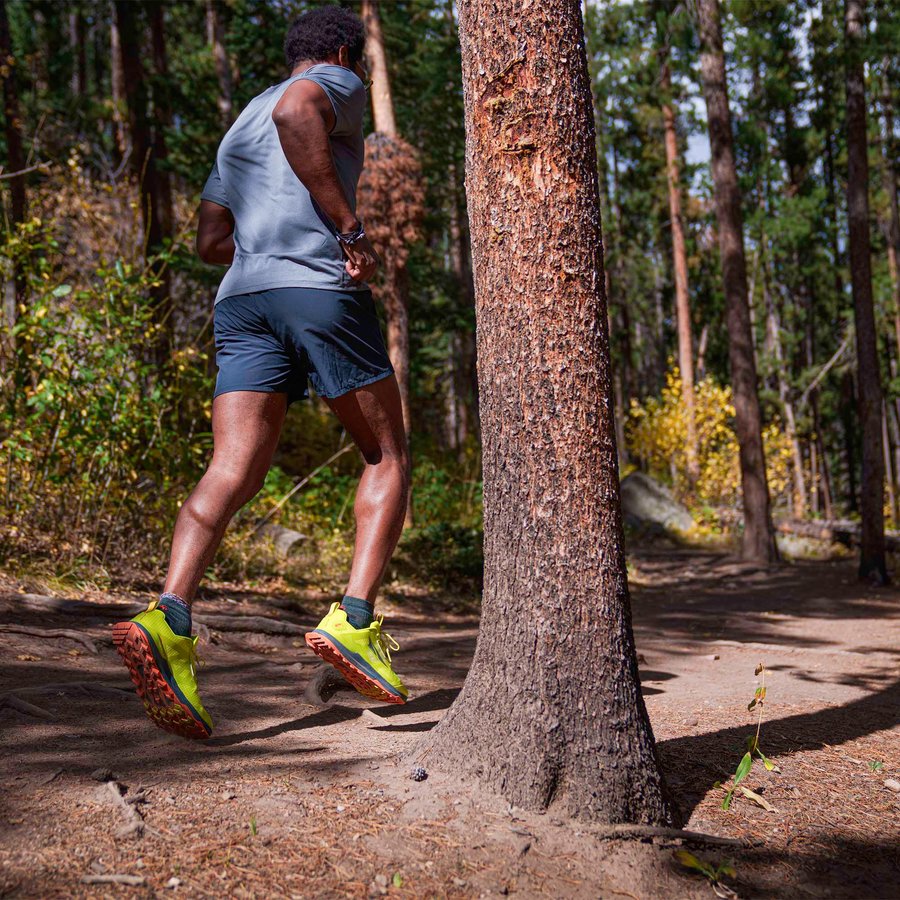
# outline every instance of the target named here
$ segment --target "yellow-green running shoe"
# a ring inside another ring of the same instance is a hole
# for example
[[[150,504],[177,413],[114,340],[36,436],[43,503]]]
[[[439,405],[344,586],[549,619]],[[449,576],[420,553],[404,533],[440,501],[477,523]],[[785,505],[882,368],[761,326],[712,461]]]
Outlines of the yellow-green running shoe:
[[[127,622],[116,623],[113,629],[114,644],[126,665],[149,717],[158,727],[186,738],[201,739],[209,737],[214,723],[200,701],[195,674],[197,637],[186,637],[175,634],[168,624],[162,611],[156,608],[159,601],[153,601],[146,610]]]
[[[305,635],[306,644],[321,658],[335,667],[357,691],[369,698],[396,704],[406,703],[408,691],[392,668],[390,651],[399,649],[397,642],[382,630],[383,616],[372,622],[368,627],[357,629],[348,622],[346,613],[336,601],[315,630]]]

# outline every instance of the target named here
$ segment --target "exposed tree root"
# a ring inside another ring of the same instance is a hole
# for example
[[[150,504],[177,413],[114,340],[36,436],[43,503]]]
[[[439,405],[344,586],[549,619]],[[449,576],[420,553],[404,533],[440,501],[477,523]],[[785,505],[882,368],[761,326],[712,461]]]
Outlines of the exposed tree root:
[[[98,651],[96,645],[92,639],[82,633],[64,629],[47,629],[33,628],[16,625],[2,624],[0,628],[0,632],[19,634],[47,639],[68,639],[80,643],[91,653],[96,655]]]
[[[259,616],[249,616],[237,615],[233,616],[217,615],[194,615],[193,621],[214,630],[237,632],[255,632],[270,635],[297,636],[305,634],[308,629],[296,624]]]
[[[94,694],[104,697],[111,697],[126,698],[135,696],[133,686],[124,687],[100,682],[83,682],[74,681],[61,683],[50,683],[19,688],[13,693],[0,694],[0,704],[8,697],[18,695],[29,695],[49,693],[71,693]]]
[[[13,694],[6,694],[0,697],[0,707],[5,706],[30,716],[46,720],[52,720],[56,717],[47,710],[30,703]]]
[[[745,848],[749,845],[746,841],[705,834],[698,832],[669,827],[634,824],[619,824],[604,826],[590,826],[589,831],[600,838],[606,837],[618,839],[640,839],[656,837],[672,839],[717,846],[723,846]]]

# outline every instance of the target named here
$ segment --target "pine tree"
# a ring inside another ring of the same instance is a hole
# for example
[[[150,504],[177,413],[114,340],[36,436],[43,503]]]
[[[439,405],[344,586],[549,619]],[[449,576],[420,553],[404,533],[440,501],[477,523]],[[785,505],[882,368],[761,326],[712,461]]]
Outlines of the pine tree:
[[[580,8],[578,0],[550,0],[525,12],[516,0],[472,0],[460,7],[467,142],[467,173],[475,275],[479,378],[484,449],[485,587],[477,652],[460,696],[426,740],[436,764],[486,780],[516,804],[542,809],[556,803],[575,816],[603,821],[660,823],[671,819],[638,680],[622,541],[605,302],[594,125]]]

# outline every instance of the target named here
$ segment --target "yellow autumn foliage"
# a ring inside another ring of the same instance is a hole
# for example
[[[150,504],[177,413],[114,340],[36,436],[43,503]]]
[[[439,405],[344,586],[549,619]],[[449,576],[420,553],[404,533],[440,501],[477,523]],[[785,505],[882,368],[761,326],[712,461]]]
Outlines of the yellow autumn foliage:
[[[671,366],[661,396],[648,398],[641,402],[632,398],[626,428],[626,438],[630,453],[642,461],[654,476],[671,485],[677,497],[714,505],[736,505],[740,499],[740,475],[737,439],[733,428],[734,412],[731,387],[718,384],[710,375],[695,383],[695,418],[698,446],[699,478],[691,491],[687,462],[687,417],[682,395],[682,383],[678,366]],[[764,427],[763,436],[770,495],[774,501],[788,498],[791,487],[791,455],[789,441],[777,420]]]

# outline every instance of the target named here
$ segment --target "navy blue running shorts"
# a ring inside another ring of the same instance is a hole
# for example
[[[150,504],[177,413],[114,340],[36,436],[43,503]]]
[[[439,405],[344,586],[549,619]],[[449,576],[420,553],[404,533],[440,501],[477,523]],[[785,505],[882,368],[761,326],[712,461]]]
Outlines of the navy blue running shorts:
[[[289,403],[309,397],[308,379],[319,396],[333,398],[388,376],[395,372],[386,350],[371,290],[353,291],[288,286],[227,297],[215,305],[214,328],[218,374],[214,396],[234,391],[285,392]]]

